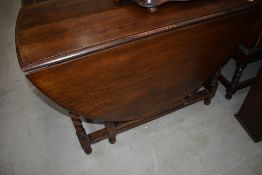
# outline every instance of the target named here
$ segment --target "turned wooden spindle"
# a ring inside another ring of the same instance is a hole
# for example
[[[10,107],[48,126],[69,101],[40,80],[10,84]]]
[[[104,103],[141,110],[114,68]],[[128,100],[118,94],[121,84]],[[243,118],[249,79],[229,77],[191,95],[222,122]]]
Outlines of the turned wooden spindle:
[[[116,142],[116,138],[117,132],[116,128],[115,123],[111,122],[104,122],[105,127],[107,132],[108,138],[110,143],[113,144]]]
[[[78,137],[78,139],[82,148],[86,154],[91,154],[92,150],[90,143],[90,141],[88,135],[87,135],[85,130],[82,124],[82,122],[80,118],[81,117],[75,114],[71,113],[70,112],[71,119],[75,128],[77,137]]]
[[[243,65],[239,63],[236,63],[236,69],[233,75],[233,77],[231,83],[231,87],[226,89],[226,93],[227,92],[225,96],[227,99],[231,99],[233,94],[236,92],[237,88],[237,86],[239,86],[240,79],[243,71],[246,66],[247,65]]]
[[[210,95],[209,96],[209,97],[204,99],[204,103],[205,105],[209,105],[211,103],[211,99],[214,97],[218,87],[218,78],[220,75],[220,71],[217,71],[213,77],[205,84],[205,88],[208,90]]]

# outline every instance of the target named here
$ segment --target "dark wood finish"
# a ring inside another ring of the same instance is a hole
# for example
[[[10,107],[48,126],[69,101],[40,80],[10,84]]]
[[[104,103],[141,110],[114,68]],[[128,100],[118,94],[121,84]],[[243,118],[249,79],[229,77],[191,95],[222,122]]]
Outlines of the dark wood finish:
[[[148,38],[136,41],[106,50],[55,66],[28,74],[27,76],[31,82],[56,102],[68,110],[95,120],[110,121],[127,121],[147,117],[172,106],[189,94],[200,87],[213,74],[217,71],[218,67],[222,66],[228,56],[240,41],[247,29],[243,22],[248,26],[255,13],[253,11],[249,13],[242,13],[216,20],[212,20],[201,24],[194,25]]]
[[[231,80],[228,80],[225,76],[221,75],[219,79],[221,83],[225,86],[226,90],[226,97],[227,99],[231,99],[233,94],[237,91],[241,89],[245,88],[249,86],[253,83],[254,79],[254,78],[249,79],[245,81],[241,82],[240,81],[243,71],[246,67],[249,64],[255,61],[262,59],[262,44],[261,46],[262,40],[262,12],[260,12],[256,18],[256,20],[248,33],[248,34],[239,46],[239,48],[237,54],[233,57],[236,61],[236,67],[233,76]]]
[[[240,36],[245,32],[245,27],[242,27],[243,20],[249,20],[253,15],[240,14],[235,16],[226,17],[222,20],[217,20],[197,25],[173,32],[169,32],[158,37],[153,37],[114,48],[108,51],[104,51],[78,60],[28,75],[29,79],[41,89],[49,96],[63,106],[71,111],[77,112],[83,115],[87,115],[91,118],[104,120],[109,119],[114,121],[127,120],[144,117],[155,112],[150,110],[161,98],[166,100],[165,104],[157,104],[166,106],[154,107],[156,112],[175,103],[194,90],[200,87],[203,82],[215,71],[218,66],[222,64],[227,56],[239,41]],[[141,103],[137,103],[137,99],[133,99],[133,104],[131,111],[128,104],[128,109],[122,104],[121,111],[119,111],[119,103],[128,97],[131,92],[127,91],[123,92],[123,96],[118,97],[120,93],[116,89],[123,87],[127,87],[133,91],[136,88],[137,93],[145,92],[153,93],[154,89],[148,89],[150,84],[155,88],[159,84],[170,84],[169,87],[164,87],[160,93],[155,93],[161,95],[155,99],[155,104],[149,103],[147,101],[154,102],[150,96],[146,94],[135,97],[140,99]],[[142,69],[146,70],[142,64],[146,65],[151,72],[142,72],[138,75],[141,80],[134,76],[132,81],[126,80],[129,85],[124,82],[119,82],[119,72],[122,72],[122,76],[129,76],[132,71]],[[187,50],[198,50],[202,50],[196,56],[199,60],[189,54]],[[225,49],[215,56],[213,54],[221,44],[225,44]],[[189,67],[198,67],[199,73],[191,72],[192,77],[185,68],[191,69]],[[190,80],[184,81],[181,75],[179,80],[173,80],[179,76],[174,76],[175,74],[179,75],[183,74],[189,76]],[[215,67],[202,68],[208,66],[207,62],[213,56]],[[104,98],[110,95],[109,100],[104,100],[105,104],[101,106],[99,98]],[[139,110],[139,106],[143,106],[143,104],[149,104],[140,111],[136,114],[133,109]],[[176,86],[182,92],[174,92],[171,86]],[[159,52],[164,49],[171,50],[164,55]],[[71,93],[76,85],[79,93],[80,94]],[[190,58],[194,63],[188,62],[180,62]],[[92,68],[95,64],[99,64],[92,74]],[[94,89],[87,97],[85,88],[91,91]],[[209,31],[211,32],[208,36],[204,33],[199,31]],[[156,79],[159,76],[159,80],[147,77],[155,75]],[[179,62],[183,63],[175,67],[171,66]],[[141,86],[137,88],[137,84],[144,84],[148,87]],[[69,77],[73,75],[78,75],[77,78],[72,77],[72,81]],[[108,105],[117,107],[114,109],[109,109]],[[119,60],[119,57],[125,58],[125,62]],[[103,75],[107,71],[114,74]],[[116,82],[113,84],[106,84],[105,80],[108,82]],[[164,97],[168,94],[170,102]],[[179,70],[176,67],[183,67],[184,70]],[[89,76],[84,72],[89,69]],[[244,30],[234,31],[240,27]],[[118,71],[116,73],[112,72],[113,68]],[[160,43],[157,45],[152,45],[149,43]],[[163,76],[167,77],[164,82],[162,78]],[[56,83],[57,87],[49,86]],[[189,44],[195,40],[195,45]],[[86,83],[81,81],[88,81],[93,83]],[[88,109],[95,109],[94,113]],[[100,97],[93,95],[94,94],[100,94]],[[63,83],[66,76],[67,82]],[[68,94],[66,100],[64,94]],[[97,76],[95,80],[91,77]],[[60,89],[68,90],[62,92]],[[58,91],[61,91],[60,93],[53,94]],[[118,64],[111,64],[113,61]],[[101,79],[98,73],[102,74]],[[157,57],[163,57],[161,60]],[[130,68],[127,71],[125,67]],[[145,82],[144,79],[150,79]],[[113,94],[107,91],[113,91]],[[147,113],[140,115],[145,111]],[[198,83],[194,84],[197,79]],[[222,31],[230,31],[227,33]],[[184,43],[182,47],[180,43]],[[141,62],[144,58],[145,62]],[[78,97],[86,97],[81,99]],[[31,38],[34,38],[34,33]],[[165,71],[168,68],[169,72]],[[152,50],[156,52],[149,52]],[[121,66],[120,68],[114,66]],[[162,70],[155,70],[160,68]],[[206,71],[204,74],[202,70]],[[116,85],[121,87],[114,87]],[[134,116],[127,116],[132,114]],[[177,57],[177,59],[172,58]]]
[[[116,137],[117,133],[116,124],[113,122],[105,122],[105,127],[107,131],[107,133],[109,140],[110,143],[113,144],[116,142]]]
[[[29,5],[33,5],[32,4],[44,1],[48,1],[46,0],[21,0],[21,3],[22,7]]]
[[[176,104],[176,106],[167,110],[162,113],[159,113],[155,115],[145,118],[134,120],[123,122],[114,122],[115,130],[116,134],[126,131],[133,128],[151,121],[163,116],[166,114],[167,114],[185,107],[193,104],[197,102],[202,101],[208,99],[210,99],[210,95],[211,93],[207,89],[203,89],[205,90],[196,91],[184,98],[183,100]],[[110,137],[109,136],[107,129],[108,128],[103,128],[103,129],[98,130],[89,134],[88,135],[90,140],[90,144],[93,144],[103,140]],[[216,89],[213,89],[213,93],[214,91]],[[216,80],[217,78],[213,79]],[[207,85],[210,86],[211,88],[211,85]]]
[[[208,91],[210,93],[208,97],[210,98],[206,98],[204,101],[204,104],[207,105],[209,105],[211,103],[211,99],[214,97],[218,87],[218,78],[220,75],[220,71],[217,71],[214,76],[210,78],[207,82],[207,83],[204,84],[205,87]]]
[[[68,110],[92,119],[98,119],[104,121],[125,121],[147,117],[171,107],[181,100],[187,95],[200,87],[225,61],[228,56],[240,41],[242,37],[246,32],[255,14],[254,10],[247,13],[241,13],[207,21],[205,20],[201,23],[192,25],[157,35],[152,36],[108,49],[67,62],[31,73],[26,76],[49,97]],[[27,37],[22,35],[19,41],[34,40],[42,36],[42,26],[38,30],[41,36],[37,36],[33,33]],[[35,50],[36,45],[41,45],[45,43],[38,39],[38,43],[33,42],[29,48]],[[46,39],[49,41],[49,50],[54,48],[51,43],[53,43],[51,35]],[[89,33],[89,39],[99,34]],[[75,47],[74,43],[59,42],[62,44],[66,43]],[[88,36],[77,39],[85,41]],[[22,33],[28,31],[22,29]],[[219,52],[216,51],[219,46],[220,48]],[[51,30],[56,35],[56,31]],[[27,47],[22,45],[20,48]],[[37,30],[37,27],[31,30]]]
[[[262,90],[262,66],[256,78],[256,79],[249,92],[240,110],[236,116],[237,119],[246,130],[247,132],[254,141],[257,142],[262,140]]]
[[[163,6],[157,13],[149,14],[142,9],[124,0],[120,5],[109,0],[100,0],[96,1],[90,0],[53,0],[45,3],[39,3],[32,8],[24,8],[20,11],[17,22],[17,42],[19,61],[23,70],[26,71],[38,69],[77,58],[84,55],[87,55],[136,40],[170,31],[190,25],[218,18],[239,12],[251,9],[261,4],[261,0],[257,0],[253,2],[249,2],[245,0],[232,0],[228,1],[212,0],[214,1],[207,0],[193,1],[189,3],[173,3]],[[244,21],[242,26],[246,28]]]
[[[91,154],[92,150],[92,147],[91,149],[89,138],[82,124],[82,122],[80,118],[81,117],[75,114],[71,113],[70,112],[71,119],[75,128],[77,137],[78,137],[80,144],[82,148],[86,154]]]
[[[125,1],[118,3],[106,0],[53,0],[42,3],[37,3],[29,7],[25,6],[19,12],[16,29],[16,42],[19,61],[21,67],[26,73],[28,78],[34,85],[55,102],[71,112],[71,117],[77,132],[80,144],[87,154],[91,152],[90,144],[108,138],[111,143],[116,142],[116,134],[157,118],[166,113],[202,100],[207,106],[215,94],[217,87],[218,70],[244,37],[256,18],[262,4],[262,0],[251,2],[240,0],[223,1],[217,0],[202,0],[178,4],[173,3],[165,5],[155,13],[150,14],[132,3]],[[105,122],[105,128],[87,135],[82,125],[79,116],[89,119]],[[204,84],[204,90],[199,90]]]
[[[240,47],[240,49],[243,53],[245,55],[249,55],[257,53],[259,51],[253,52],[252,53],[252,49],[256,49],[261,48],[262,44],[262,20],[261,22],[262,17],[262,13],[260,10],[260,12],[254,23],[244,40],[242,44],[242,46],[243,48]]]

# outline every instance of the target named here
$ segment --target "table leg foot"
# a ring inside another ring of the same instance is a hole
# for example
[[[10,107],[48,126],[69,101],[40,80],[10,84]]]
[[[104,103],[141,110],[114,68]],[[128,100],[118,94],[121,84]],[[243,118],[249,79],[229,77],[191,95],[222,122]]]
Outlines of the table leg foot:
[[[232,93],[231,92],[227,92],[225,96],[226,100],[227,98],[228,100],[232,98]]]
[[[112,144],[116,143],[116,139],[117,131],[115,123],[111,122],[104,122],[105,127],[107,132],[108,138],[110,143]]]
[[[205,99],[204,100],[204,104],[206,105],[210,105],[211,103],[211,98],[209,97]]]

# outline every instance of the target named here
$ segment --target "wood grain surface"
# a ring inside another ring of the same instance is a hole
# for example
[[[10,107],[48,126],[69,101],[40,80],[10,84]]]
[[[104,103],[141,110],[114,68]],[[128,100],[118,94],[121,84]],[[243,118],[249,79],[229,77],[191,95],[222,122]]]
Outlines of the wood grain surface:
[[[262,0],[257,0],[253,2],[249,2],[245,0],[232,0],[228,1],[220,0],[199,0],[186,3],[172,3],[162,6],[157,12],[152,14],[128,1],[123,1],[116,3],[112,0],[74,0],[49,0],[26,7],[21,9],[18,17],[17,24],[16,37],[19,59],[22,69],[26,71],[32,70],[67,61],[102,50],[111,48],[122,44],[131,42],[136,40],[172,30],[192,24],[242,11],[246,9],[254,8],[261,5]]]
[[[197,89],[222,66],[246,32],[253,16],[254,12],[235,15],[199,24],[193,25],[173,31],[134,42],[103,51],[72,61],[45,69],[28,75],[28,78],[40,89],[60,105],[71,111],[89,117],[87,118],[111,121],[123,121],[146,117],[173,107],[181,100],[190,93]]]
[[[17,51],[21,67],[26,72],[29,79],[34,85],[55,102],[74,114],[82,115],[90,119],[115,122],[139,119],[153,116],[173,108],[190,94],[202,86],[224,63],[244,37],[261,9],[261,0],[250,2],[239,0],[224,1],[218,0],[211,1],[203,0],[187,3],[173,3],[164,6],[155,13],[151,14],[135,5],[125,1],[117,4],[107,0],[99,0],[95,1],[87,0],[50,0],[22,8],[17,21],[16,35]]]

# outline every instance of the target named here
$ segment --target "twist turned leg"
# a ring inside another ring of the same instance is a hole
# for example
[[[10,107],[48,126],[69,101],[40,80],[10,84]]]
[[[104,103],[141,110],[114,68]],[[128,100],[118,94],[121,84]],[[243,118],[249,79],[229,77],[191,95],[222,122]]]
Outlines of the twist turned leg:
[[[75,128],[77,137],[78,137],[78,139],[82,148],[86,154],[91,154],[92,150],[89,139],[88,135],[87,135],[85,130],[82,124],[82,122],[79,116],[72,113],[70,113],[71,119]]]
[[[237,85],[238,86],[240,78],[244,69],[244,66],[240,64],[237,63],[236,65],[236,69],[233,76],[232,80],[230,84],[231,84],[231,87],[226,89],[226,96],[224,96],[228,99],[231,99],[233,94],[235,93],[236,89]]]
[[[206,85],[207,86],[205,86],[207,90],[208,90],[210,94],[208,98],[204,99],[204,103],[205,105],[209,105],[211,103],[211,99],[214,97],[218,87],[218,78],[220,74],[220,71],[216,72],[214,76],[212,78]]]
[[[111,144],[114,144],[116,141],[117,130],[116,129],[115,123],[111,122],[105,122],[104,124],[108,135],[109,141]]]

